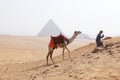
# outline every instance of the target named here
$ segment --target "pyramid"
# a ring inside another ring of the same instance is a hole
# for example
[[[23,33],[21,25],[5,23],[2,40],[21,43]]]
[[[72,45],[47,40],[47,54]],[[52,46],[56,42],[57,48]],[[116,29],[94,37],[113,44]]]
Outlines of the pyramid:
[[[63,33],[59,28],[54,22],[52,19],[50,19],[40,32],[36,35],[39,37],[50,37],[52,35],[60,35],[58,34]]]
[[[93,39],[87,34],[82,33],[80,34],[79,34],[77,38],[80,39]]]

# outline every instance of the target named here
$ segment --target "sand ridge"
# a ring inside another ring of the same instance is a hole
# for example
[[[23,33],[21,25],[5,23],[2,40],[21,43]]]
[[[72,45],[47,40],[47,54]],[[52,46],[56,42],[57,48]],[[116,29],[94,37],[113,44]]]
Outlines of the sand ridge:
[[[104,40],[104,43],[109,45],[105,48],[107,49],[99,50],[99,51],[95,53],[90,53],[94,50],[95,46],[95,43],[91,43],[83,47],[76,49],[71,52],[72,60],[68,59],[67,53],[66,56],[66,60],[63,61],[60,54],[60,56],[58,56],[54,57],[55,63],[54,65],[50,64],[49,66],[46,66],[46,61],[44,60],[31,62],[21,63],[23,64],[18,63],[14,64],[8,64],[0,66],[0,79],[7,80],[120,80],[120,43],[120,37],[117,38],[113,38],[109,40]]]
[[[15,63],[22,63],[27,62],[36,61],[40,60],[45,59],[48,51],[48,46],[50,38],[39,37],[23,36],[16,36],[4,35],[0,35],[0,54],[1,52],[0,57],[0,64]],[[81,46],[85,45],[89,43],[89,41],[75,40],[75,41],[68,46],[68,47],[70,50],[70,51],[75,49]],[[60,55],[62,52],[62,51],[60,48],[56,50],[55,51],[53,55],[54,56]]]

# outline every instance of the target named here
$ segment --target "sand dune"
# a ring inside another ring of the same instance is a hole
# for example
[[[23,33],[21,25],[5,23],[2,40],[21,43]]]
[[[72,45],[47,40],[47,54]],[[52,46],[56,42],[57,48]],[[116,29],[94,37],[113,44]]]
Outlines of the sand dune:
[[[54,57],[55,63],[56,64],[52,65],[46,66],[46,62],[45,60],[29,62],[21,63],[17,63],[11,64],[11,63],[3,65],[0,66],[0,79],[3,80],[120,80],[120,43],[120,37],[116,37],[118,38],[114,38],[102,41],[108,46],[105,49],[99,50],[95,53],[90,53],[94,50],[95,46],[95,43],[91,43],[87,45],[76,49],[71,52],[72,59],[71,60],[67,58],[67,53],[66,56],[66,60],[63,61],[61,57],[61,55]]]
[[[46,38],[40,37],[42,38],[36,37],[20,36],[16,36],[4,35],[0,35],[0,54],[1,52],[0,57],[0,64],[15,63],[20,63],[29,62],[36,61],[40,60],[45,59],[48,51],[48,45],[50,38]],[[71,50],[77,49],[79,47],[87,44],[91,42],[87,40],[86,41],[84,40],[76,40],[67,47]],[[60,48],[56,50],[55,51],[53,55],[54,56],[60,55],[62,51]]]

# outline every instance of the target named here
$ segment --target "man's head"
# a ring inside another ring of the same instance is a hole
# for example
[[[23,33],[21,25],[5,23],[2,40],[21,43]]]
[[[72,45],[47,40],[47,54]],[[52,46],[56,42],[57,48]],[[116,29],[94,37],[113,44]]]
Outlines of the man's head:
[[[103,32],[103,30],[100,30],[99,33],[102,34]]]

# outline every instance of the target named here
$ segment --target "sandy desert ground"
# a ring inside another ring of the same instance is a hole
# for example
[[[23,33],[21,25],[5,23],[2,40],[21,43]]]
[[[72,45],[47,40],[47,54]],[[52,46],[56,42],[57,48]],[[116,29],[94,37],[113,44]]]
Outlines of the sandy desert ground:
[[[84,43],[80,43],[81,45],[78,46],[78,43],[76,40],[73,47],[71,43],[70,47],[72,51],[71,52],[72,59],[68,59],[68,56],[66,52],[65,57],[66,58],[64,61],[62,60],[61,51],[57,53],[58,52],[53,53],[56,54],[54,58],[55,63],[54,65],[49,62],[49,66],[46,66],[46,61],[44,60],[45,55],[41,53],[39,53],[43,50],[42,48],[46,47],[46,46],[48,43],[48,41],[46,41],[46,45],[44,43],[40,45],[39,44],[42,40],[45,41],[44,39],[34,38],[29,37],[25,38],[21,37],[5,36],[1,36],[0,43],[0,59],[1,63],[0,68],[0,80],[120,80],[120,37],[117,37],[110,39],[102,41],[107,45],[106,48],[99,50],[95,53],[90,53],[94,50],[95,46],[95,43],[89,43],[89,41],[85,41],[87,42],[80,41]],[[42,54],[42,56],[38,56],[38,54]],[[42,45],[44,47],[39,47]],[[85,46],[82,47],[82,45],[85,45]],[[87,43],[88,45],[85,44]],[[76,49],[75,47],[76,45]]]
[[[0,64],[14,63],[18,63],[29,62],[36,61],[40,60],[45,59],[48,51],[48,45],[50,38],[43,38],[26,36],[16,36],[4,35],[0,35]],[[73,43],[71,43],[68,47],[71,51],[78,48],[91,42],[92,40],[91,41],[85,40],[79,40],[75,39],[77,40],[73,41]],[[62,53],[62,49],[60,48],[59,48],[56,50],[55,51],[53,55],[54,56],[60,55]]]

